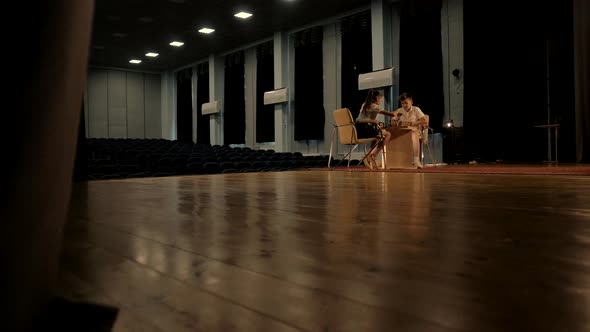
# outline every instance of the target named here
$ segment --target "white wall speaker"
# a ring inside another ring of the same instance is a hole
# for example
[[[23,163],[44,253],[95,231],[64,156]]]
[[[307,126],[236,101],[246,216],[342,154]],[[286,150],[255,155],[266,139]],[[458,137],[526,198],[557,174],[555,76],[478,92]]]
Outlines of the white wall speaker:
[[[277,104],[281,103],[288,102],[289,99],[288,88],[283,88],[264,92],[264,105]]]
[[[358,89],[361,90],[376,88],[386,87],[394,85],[394,67],[362,74],[359,74],[358,81]]]
[[[219,113],[221,108],[220,102],[216,101],[212,101],[214,102],[203,103],[202,106],[202,115],[212,114]]]

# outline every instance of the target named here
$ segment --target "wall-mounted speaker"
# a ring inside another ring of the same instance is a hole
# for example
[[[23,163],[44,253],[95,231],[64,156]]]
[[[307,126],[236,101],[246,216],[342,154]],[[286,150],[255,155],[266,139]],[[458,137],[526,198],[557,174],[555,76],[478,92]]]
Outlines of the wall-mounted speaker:
[[[266,91],[264,94],[264,105],[277,104],[281,103],[288,102],[289,99],[288,88],[283,88],[270,91]]]
[[[202,106],[202,115],[212,114],[219,113],[221,109],[221,105],[219,101],[211,101],[213,102],[203,103]]]
[[[386,87],[394,85],[394,67],[362,74],[359,74],[358,81],[358,89],[361,90],[376,88]]]

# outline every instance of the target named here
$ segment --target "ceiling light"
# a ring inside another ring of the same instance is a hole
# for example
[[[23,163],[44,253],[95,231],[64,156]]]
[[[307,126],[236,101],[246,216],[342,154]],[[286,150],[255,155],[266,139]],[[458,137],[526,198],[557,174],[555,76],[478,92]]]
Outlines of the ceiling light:
[[[252,16],[252,14],[250,13],[244,12],[240,12],[234,15],[234,16],[242,19],[246,19]]]
[[[149,57],[156,57],[160,54],[156,53],[151,52],[144,54]]]
[[[183,42],[175,41],[174,41],[169,44],[172,46],[179,47],[185,44]]]
[[[216,30],[209,28],[203,28],[199,30],[198,31],[198,32],[208,34],[213,32]]]
[[[137,59],[133,59],[129,61],[130,63],[137,64],[141,63],[142,61]]]

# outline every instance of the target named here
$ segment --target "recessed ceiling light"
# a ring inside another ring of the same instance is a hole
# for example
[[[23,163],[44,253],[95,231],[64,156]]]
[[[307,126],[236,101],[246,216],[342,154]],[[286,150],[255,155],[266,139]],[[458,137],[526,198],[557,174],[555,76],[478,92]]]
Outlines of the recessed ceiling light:
[[[197,31],[201,33],[209,34],[215,31],[214,29],[208,28],[203,28]]]
[[[252,14],[250,13],[244,12],[240,12],[234,15],[234,16],[242,19],[246,19],[252,16]]]
[[[137,59],[133,59],[129,61],[130,63],[137,64],[141,63],[142,61]]]
[[[174,41],[169,44],[172,46],[179,47],[185,44],[183,42],[175,41]]]
[[[160,54],[156,53],[151,52],[144,54],[149,57],[156,57]]]

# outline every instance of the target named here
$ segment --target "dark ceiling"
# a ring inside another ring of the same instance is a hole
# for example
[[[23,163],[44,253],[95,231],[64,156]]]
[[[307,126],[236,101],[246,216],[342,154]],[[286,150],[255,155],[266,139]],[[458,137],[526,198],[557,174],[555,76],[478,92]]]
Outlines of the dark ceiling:
[[[277,31],[288,31],[370,5],[370,0],[208,0],[96,0],[96,3],[90,61],[90,66],[115,67],[159,72],[178,68],[205,58],[212,54],[218,54],[270,37]],[[232,16],[239,11],[246,11],[254,14],[250,19],[242,20]],[[215,32],[208,35],[202,34],[196,31],[205,26],[213,28]],[[185,43],[182,47],[173,47],[168,44],[174,40],[179,40]],[[149,58],[144,55],[148,52],[160,53],[157,58]],[[139,64],[132,64],[128,61],[134,57],[143,61]]]

